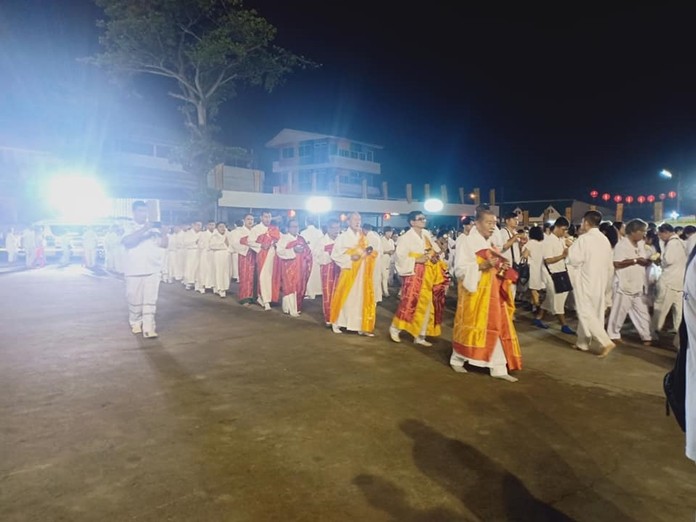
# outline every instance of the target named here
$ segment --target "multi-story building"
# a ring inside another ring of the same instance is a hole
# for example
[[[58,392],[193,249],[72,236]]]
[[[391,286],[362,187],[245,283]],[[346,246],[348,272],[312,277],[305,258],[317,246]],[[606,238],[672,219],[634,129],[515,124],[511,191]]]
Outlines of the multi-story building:
[[[339,137],[285,128],[265,145],[277,151],[276,159],[273,163],[273,171],[279,182],[274,187],[274,192],[286,194],[312,193],[346,197],[364,197],[371,198],[380,196],[380,180],[381,168],[378,157],[381,146]]]

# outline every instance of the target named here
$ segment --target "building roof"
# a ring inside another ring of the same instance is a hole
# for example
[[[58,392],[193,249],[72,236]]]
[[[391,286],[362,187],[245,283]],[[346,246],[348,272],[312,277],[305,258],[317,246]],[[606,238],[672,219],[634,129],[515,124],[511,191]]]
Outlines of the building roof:
[[[336,139],[344,139],[356,143],[379,149],[383,148],[382,146],[358,141],[348,138],[324,134],[314,133],[306,131],[284,128],[274,138],[267,142],[265,146],[271,148],[277,148],[287,144],[311,140],[317,140],[329,138]]]
[[[560,199],[558,200],[541,200],[519,201],[505,202],[500,204],[501,210],[502,213],[511,212],[517,208],[528,211],[530,216],[541,216],[547,208],[551,206],[552,207],[562,214],[564,213],[566,208],[572,206],[574,200],[570,199]]]

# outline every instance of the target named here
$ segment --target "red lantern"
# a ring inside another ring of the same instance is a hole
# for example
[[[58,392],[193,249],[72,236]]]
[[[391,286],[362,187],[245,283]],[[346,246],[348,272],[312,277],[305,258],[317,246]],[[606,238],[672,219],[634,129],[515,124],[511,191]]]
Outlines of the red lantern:
[[[597,190],[593,190],[590,192],[590,196],[594,199],[598,197],[599,193]]]
[[[341,222],[345,222],[347,219],[347,215],[344,213],[343,212],[340,216],[340,220]]]
[[[391,214],[389,213],[385,213],[383,217],[384,220],[390,220],[391,218]]]
[[[670,199],[672,199],[676,198],[677,194],[675,191],[671,191],[667,194]]]
[[[610,200],[611,199],[611,195],[608,193],[603,193],[601,197],[605,202]]]
[[[647,199],[648,203],[654,203],[656,198],[655,197],[654,195],[650,195],[646,197],[648,198]]]
[[[625,202],[628,204],[632,204],[634,201],[634,197],[630,195],[625,197]]]
[[[288,210],[287,214],[289,218],[294,218],[296,215],[296,211],[294,210]]]
[[[665,193],[661,193],[660,195],[659,193],[659,199],[663,201],[665,200],[667,196],[666,195]]]
[[[646,199],[645,196],[641,195],[637,197],[637,201],[640,205],[641,204],[645,203]]]
[[[616,204],[621,203],[623,199],[621,195],[615,195],[613,199]]]

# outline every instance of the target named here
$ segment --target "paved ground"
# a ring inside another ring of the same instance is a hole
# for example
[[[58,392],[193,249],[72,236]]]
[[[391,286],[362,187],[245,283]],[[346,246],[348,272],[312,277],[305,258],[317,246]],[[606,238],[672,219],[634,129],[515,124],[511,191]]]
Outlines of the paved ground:
[[[121,280],[90,275],[79,268],[38,270],[0,275],[3,300],[0,330],[0,515],[1,521],[380,521],[497,520],[658,521],[693,520],[696,507],[696,468],[683,455],[684,439],[673,418],[665,417],[661,381],[675,354],[626,344],[604,361],[570,349],[569,339],[557,330],[533,330],[519,316],[525,368],[516,384],[497,381],[481,373],[457,374],[448,368],[449,344],[444,340],[429,350],[390,342],[386,331],[394,301],[379,310],[377,339],[335,334],[321,326],[319,302],[312,302],[301,319],[239,306],[234,300],[188,293],[178,286],[162,286],[159,313],[160,339],[146,342],[129,333]]]

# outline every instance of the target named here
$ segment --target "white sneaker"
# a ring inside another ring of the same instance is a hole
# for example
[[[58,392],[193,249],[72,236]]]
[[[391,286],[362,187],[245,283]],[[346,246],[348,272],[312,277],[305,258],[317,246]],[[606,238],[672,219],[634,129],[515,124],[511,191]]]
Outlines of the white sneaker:
[[[450,365],[451,367],[455,372],[460,373],[468,373],[468,372],[464,366],[458,366],[451,364]]]
[[[333,333],[340,334],[342,334],[340,327],[334,324],[331,325],[331,326]]]
[[[264,306],[264,311],[268,311],[271,310],[271,307],[269,303],[265,303]]]
[[[226,296],[226,292],[224,291],[220,292],[219,291],[219,295],[221,298],[225,298]]]
[[[400,336],[400,330],[391,326],[390,325],[389,331],[390,337],[392,341],[396,343],[400,343],[401,341],[399,334]]]
[[[157,338],[158,336],[157,332],[153,330],[149,332],[143,332],[143,337],[146,338]]]
[[[358,334],[361,336],[371,337],[375,337],[375,334],[372,332],[359,331]]]
[[[132,325],[131,328],[132,333],[135,334],[140,334],[144,331],[142,331],[142,326],[140,325]]]
[[[419,345],[426,347],[432,347],[433,345],[423,337],[416,337],[414,340],[414,344]]]

